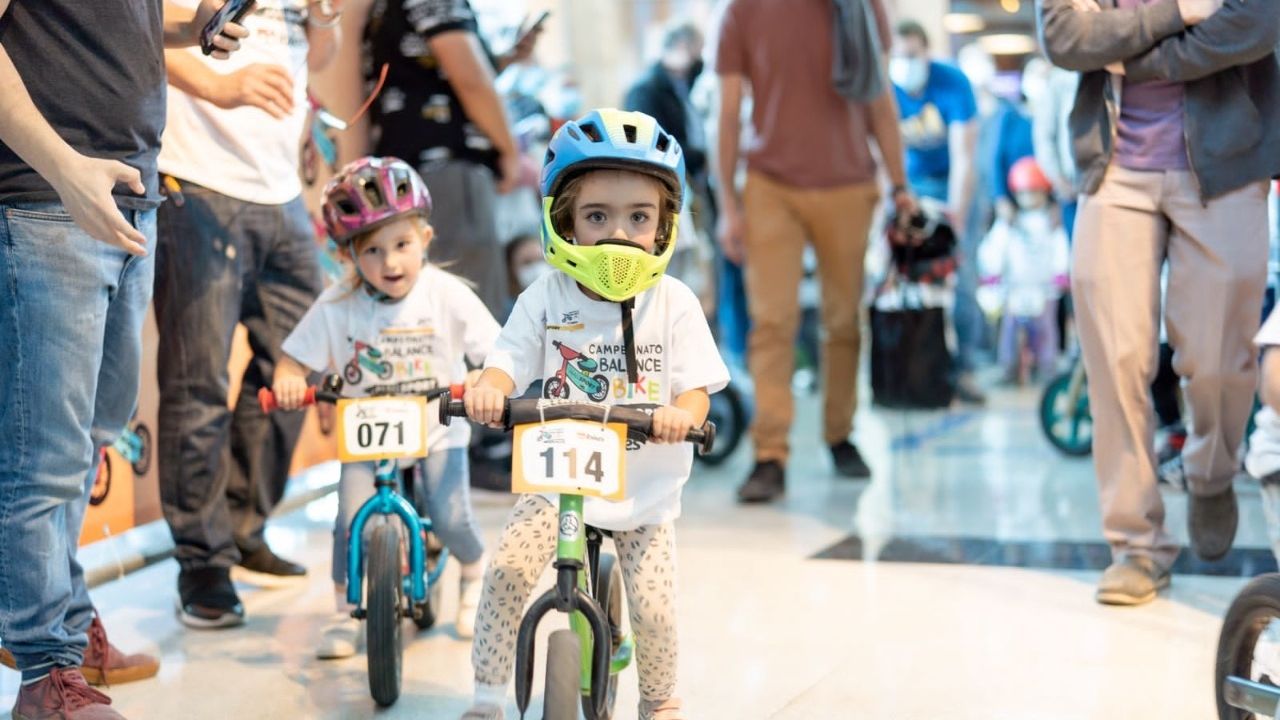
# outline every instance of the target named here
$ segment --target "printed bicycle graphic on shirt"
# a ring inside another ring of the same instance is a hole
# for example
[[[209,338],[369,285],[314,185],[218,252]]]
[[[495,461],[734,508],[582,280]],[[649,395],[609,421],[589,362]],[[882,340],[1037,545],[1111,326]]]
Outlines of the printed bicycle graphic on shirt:
[[[390,378],[393,372],[393,368],[390,362],[383,359],[381,351],[377,348],[358,340],[354,340],[355,355],[346,365],[343,372],[343,377],[347,384],[359,384],[363,378],[365,370],[375,373],[379,378],[385,380]]]
[[[543,390],[543,398],[567,400],[570,396],[569,383],[581,390],[594,402],[601,402],[607,397],[609,390],[609,382],[607,376],[595,372],[599,366],[599,362],[558,341],[552,341],[553,346],[561,353],[562,365],[555,375],[546,380]]]

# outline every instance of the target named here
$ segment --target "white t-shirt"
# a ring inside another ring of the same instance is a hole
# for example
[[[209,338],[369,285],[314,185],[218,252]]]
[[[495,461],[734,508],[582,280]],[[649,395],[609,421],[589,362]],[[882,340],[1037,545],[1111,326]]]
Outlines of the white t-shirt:
[[[477,366],[492,349],[500,328],[477,295],[460,279],[430,265],[424,267],[414,287],[404,299],[391,303],[376,301],[362,288],[353,292],[346,281],[327,288],[281,346],[286,354],[316,372],[338,372],[344,378],[343,396],[354,397],[424,391],[465,380],[464,356]],[[434,401],[429,411],[428,445],[430,452],[467,446],[470,436],[469,423],[456,422],[446,428],[438,423]]]
[[[1068,242],[1064,229],[1054,223],[1046,211],[1019,211],[1013,223],[999,219],[992,227],[979,250],[979,267],[984,276],[1001,278],[1002,310],[1016,317],[1038,317],[1062,295],[1061,282],[1065,280],[1069,269],[1070,255]]]
[[[1254,343],[1259,347],[1263,347],[1280,345],[1280,305],[1278,305],[1267,317],[1254,339]]]
[[[219,61],[203,55],[199,47],[182,49],[217,74],[229,74],[254,64],[285,66],[293,80],[293,113],[279,121],[260,108],[245,106],[227,110],[185,93],[172,86],[168,88],[167,121],[158,162],[159,171],[243,201],[272,205],[281,205],[301,195],[299,172],[300,147],[307,115],[308,49],[305,0],[259,0],[242,24],[252,33],[229,59]],[[197,8],[198,0],[174,0],[178,6]]]
[[[687,286],[667,275],[658,284],[637,296],[632,316],[639,382],[628,383],[620,304],[589,299],[571,278],[560,272],[547,273],[521,294],[485,365],[502,370],[515,381],[517,396],[539,379],[544,379],[544,394],[558,384],[568,384],[570,401],[648,407],[669,405],[682,393],[702,387],[713,393],[727,385],[729,376],[697,299]],[[688,443],[665,445],[628,443],[625,499],[617,503],[590,497],[585,502],[585,522],[609,530],[624,531],[643,526],[671,522],[680,515],[681,488],[690,475],[693,447]],[[569,361],[552,342],[559,342],[568,353],[580,353],[581,357]],[[571,361],[580,372],[556,377]],[[597,386],[596,376],[603,376],[606,382]]]

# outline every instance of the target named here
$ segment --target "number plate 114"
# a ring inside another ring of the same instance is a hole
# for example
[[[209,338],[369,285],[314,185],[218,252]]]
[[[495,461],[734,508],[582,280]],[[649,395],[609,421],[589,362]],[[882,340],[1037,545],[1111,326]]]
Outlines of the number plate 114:
[[[551,493],[574,494],[619,501],[625,498],[625,469],[626,425],[621,423],[602,424],[572,420],[558,420],[545,423],[516,426],[514,433],[512,491],[518,493]]]
[[[357,462],[384,459],[419,458],[427,456],[427,405],[425,397],[408,397],[342,398],[337,405],[339,459],[343,462]]]

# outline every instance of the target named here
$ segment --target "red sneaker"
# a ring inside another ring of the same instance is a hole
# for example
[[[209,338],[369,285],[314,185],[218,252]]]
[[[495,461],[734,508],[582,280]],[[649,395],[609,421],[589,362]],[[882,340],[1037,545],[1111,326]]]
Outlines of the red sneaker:
[[[83,665],[80,669],[87,682],[94,685],[113,685],[129,683],[154,677],[158,673],[159,662],[157,658],[144,654],[125,655],[108,641],[105,629],[99,617],[95,616],[88,631],[89,643],[84,656]],[[0,648],[0,664],[11,669],[17,669],[15,660],[8,650]]]
[[[34,683],[22,686],[12,713],[13,720],[126,720],[123,716],[110,707],[110,698],[89,686],[77,668],[55,667],[48,676]]]

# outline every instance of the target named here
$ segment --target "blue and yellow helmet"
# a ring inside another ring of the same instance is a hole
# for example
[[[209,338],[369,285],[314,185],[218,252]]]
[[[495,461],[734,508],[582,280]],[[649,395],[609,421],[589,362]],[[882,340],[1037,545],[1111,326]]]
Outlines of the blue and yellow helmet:
[[[543,207],[542,243],[547,262],[607,300],[622,302],[653,286],[659,281],[671,258],[677,241],[676,223],[673,217],[667,241],[659,246],[657,255],[624,245],[602,244],[588,247],[577,245],[562,237],[553,225],[551,213],[556,197],[568,180],[584,171],[602,169],[630,170],[654,176],[678,196],[680,206],[688,194],[683,153],[678,143],[648,114],[601,108],[562,126],[550,140],[540,178]]]

